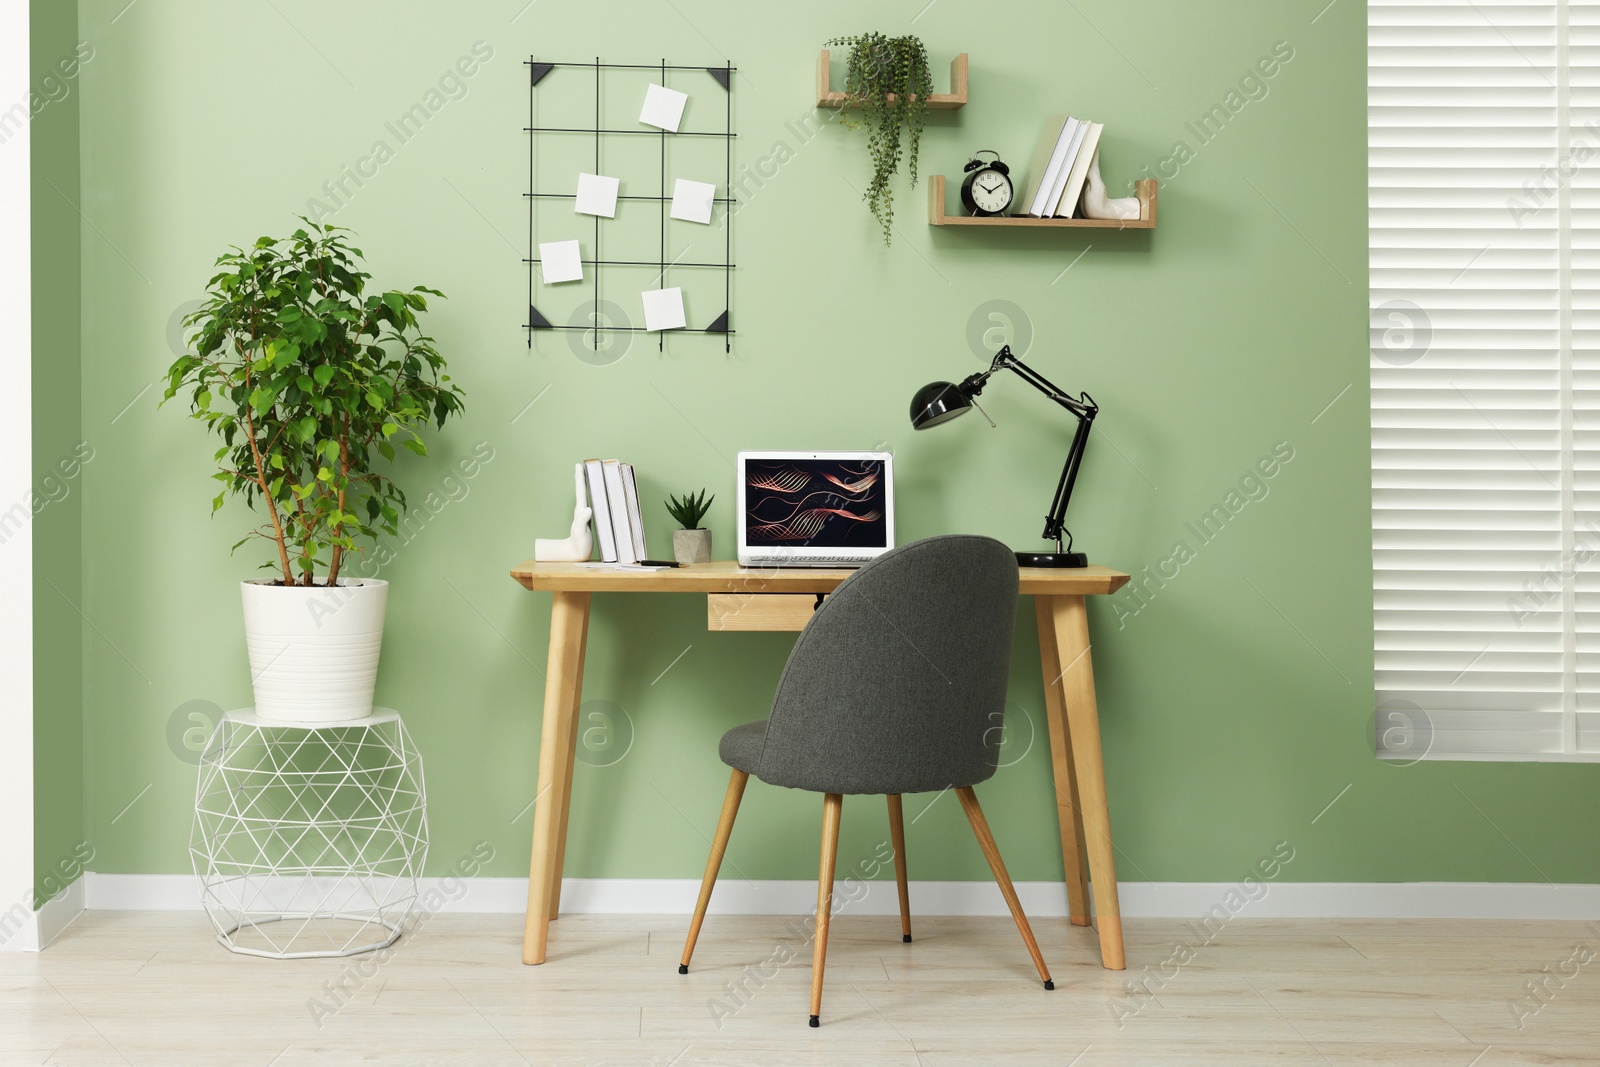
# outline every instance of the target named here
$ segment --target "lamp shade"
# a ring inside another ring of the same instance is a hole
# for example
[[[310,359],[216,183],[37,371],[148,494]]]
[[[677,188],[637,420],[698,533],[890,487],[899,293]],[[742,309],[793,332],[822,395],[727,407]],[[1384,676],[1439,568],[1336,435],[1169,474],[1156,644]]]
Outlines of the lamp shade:
[[[910,410],[910,418],[914,429],[920,430],[941,424],[967,412],[972,406],[970,398],[953,382],[935,381],[919,389],[912,399]]]

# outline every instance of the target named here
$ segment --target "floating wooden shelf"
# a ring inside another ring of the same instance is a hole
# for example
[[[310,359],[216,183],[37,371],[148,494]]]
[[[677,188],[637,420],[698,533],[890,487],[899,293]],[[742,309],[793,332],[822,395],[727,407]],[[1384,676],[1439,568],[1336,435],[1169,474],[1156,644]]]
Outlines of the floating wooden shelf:
[[[936,226],[964,226],[1064,228],[1133,229],[1155,229],[1157,213],[1157,181],[1153,179],[1141,179],[1136,182],[1136,189],[1141,207],[1140,217],[1135,220],[1068,218],[1039,218],[1019,216],[987,216],[947,215],[945,211],[945,176],[936,174],[929,180],[929,206],[930,224]]]
[[[928,97],[927,107],[932,110],[954,110],[963,107],[968,101],[968,55],[962,52],[951,61],[951,92],[947,94],[933,93]],[[817,107],[839,109],[853,106],[848,95],[839,91],[829,91],[830,53],[825,48],[819,55],[817,71]],[[888,98],[892,102],[896,97],[891,93]]]

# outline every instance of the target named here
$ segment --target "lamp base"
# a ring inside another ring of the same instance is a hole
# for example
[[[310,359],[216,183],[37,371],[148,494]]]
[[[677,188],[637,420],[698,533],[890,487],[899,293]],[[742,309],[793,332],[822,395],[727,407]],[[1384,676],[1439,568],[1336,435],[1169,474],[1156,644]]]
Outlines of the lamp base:
[[[1015,556],[1020,567],[1055,568],[1083,568],[1088,566],[1086,553],[1076,552],[1054,553],[1017,551]]]

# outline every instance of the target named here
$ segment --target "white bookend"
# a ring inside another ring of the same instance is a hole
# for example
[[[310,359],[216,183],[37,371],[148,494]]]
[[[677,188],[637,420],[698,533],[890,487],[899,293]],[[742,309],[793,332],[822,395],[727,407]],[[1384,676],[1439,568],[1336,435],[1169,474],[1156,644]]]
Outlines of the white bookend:
[[[1054,213],[1080,153],[1080,149],[1090,125],[1087,120],[1079,122],[1055,178],[1055,184],[1046,197],[1043,207],[1039,213],[1040,217],[1051,217]]]
[[[1093,162],[1103,128],[1103,123],[1085,123],[1085,132],[1075,160],[1062,193],[1054,210],[1055,217],[1070,218],[1076,213],[1090,167]]]
[[[1081,139],[1082,122],[1074,118],[1068,118],[1062,129],[1039,190],[1032,200],[1027,215],[1037,217],[1049,216],[1055,202],[1052,197],[1058,196],[1066,170],[1070,165],[1070,153]]]
[[[1048,170],[1051,157],[1059,142],[1062,129],[1069,120],[1067,115],[1056,115],[1048,118],[1028,169],[1025,195],[1016,202],[1015,210],[1026,212],[1038,196]]]
[[[617,563],[619,557],[608,502],[603,473],[603,462],[598,459],[585,460],[586,477],[596,539],[601,551],[601,561]]]
[[[628,515],[627,497],[624,488],[619,460],[609,459],[603,462],[604,481],[613,532],[617,549],[617,562],[624,564],[634,564],[638,562],[635,550]]]
[[[626,496],[627,510],[635,555],[639,561],[650,558],[647,551],[640,503],[634,469],[631,464],[623,463],[620,466]]]

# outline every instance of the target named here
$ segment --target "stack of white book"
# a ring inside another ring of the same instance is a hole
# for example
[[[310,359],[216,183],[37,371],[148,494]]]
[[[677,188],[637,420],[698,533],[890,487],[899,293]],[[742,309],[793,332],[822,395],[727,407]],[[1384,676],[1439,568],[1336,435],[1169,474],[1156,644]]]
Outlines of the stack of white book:
[[[1019,202],[1017,213],[1033,217],[1073,218],[1076,213],[1081,218],[1080,202],[1089,170],[1096,157],[1103,124],[1058,114],[1048,120],[1030,166],[1026,196]]]
[[[602,562],[636,564],[648,558],[638,492],[632,465],[614,460],[589,459],[585,461],[586,477],[596,539],[600,548]]]

